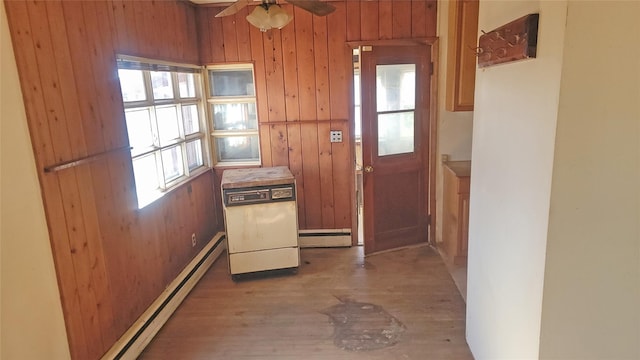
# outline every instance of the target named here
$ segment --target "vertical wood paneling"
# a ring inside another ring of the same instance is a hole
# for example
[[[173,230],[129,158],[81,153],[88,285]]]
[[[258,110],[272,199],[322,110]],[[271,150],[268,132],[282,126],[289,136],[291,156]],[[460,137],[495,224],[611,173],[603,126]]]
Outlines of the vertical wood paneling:
[[[210,15],[206,20],[209,25],[210,38],[211,42],[208,44],[211,48],[211,57],[210,62],[215,63],[223,63],[225,59],[225,50],[224,43],[222,39],[224,39],[223,26],[223,19],[214,17]]]
[[[117,338],[117,334],[113,326],[101,327],[101,324],[113,324],[112,302],[101,240],[102,234],[99,226],[98,215],[94,206],[95,202],[93,182],[90,173],[86,167],[81,167],[68,172],[60,173],[61,185],[65,184],[64,193],[69,194],[65,203],[70,203],[70,208],[65,210],[66,216],[74,223],[69,222],[72,248],[77,249],[73,257],[80,260],[75,267],[93,269],[88,273],[81,272],[76,280],[81,281],[84,275],[87,289],[86,293],[94,295],[89,306],[90,314],[97,313],[95,326],[101,330],[102,345],[114,343]],[[70,96],[61,96],[61,94],[71,94],[75,93],[74,78],[66,35],[66,28],[61,3],[47,2],[47,7],[52,45],[50,59],[55,57],[55,61],[47,61],[49,65],[57,64],[57,74],[63,74],[58,77],[59,92],[56,86],[52,90],[47,99],[54,99],[60,95],[62,101],[60,111],[64,111],[64,116],[67,123],[67,134],[71,148],[70,158],[77,158],[86,155],[85,144],[82,134],[82,125],[77,98]],[[46,70],[55,75],[56,70],[52,69]],[[64,139],[60,138],[56,141],[64,144]],[[111,19],[108,15],[103,20]],[[46,69],[45,65],[40,69]]]
[[[249,8],[245,7],[236,16],[236,26],[235,30],[237,38],[238,60],[242,62],[250,62],[252,58],[251,55],[251,45],[249,29],[249,24],[245,19],[248,14]]]
[[[127,0],[123,0],[122,3],[123,13],[125,18],[124,21],[126,25],[126,31],[124,31],[127,35],[126,44],[127,44],[126,48],[129,50],[132,55],[139,55],[142,51],[140,43],[144,37],[138,34],[138,31],[136,25],[136,12],[135,3]]]
[[[173,8],[172,3],[165,1],[161,1],[156,3],[159,8],[157,21],[161,21],[164,23],[175,23],[177,26],[186,27],[184,16],[184,13]],[[178,32],[172,31],[167,27],[162,27],[159,32],[159,38],[173,43],[175,45],[170,49],[171,55],[171,59],[175,59],[184,58],[184,44]]]
[[[392,28],[393,38],[398,39],[406,39],[411,37],[412,30],[412,26],[411,22],[412,18],[411,9],[411,0],[394,0],[393,3],[393,10],[392,14],[393,24]]]
[[[297,67],[300,117],[302,122],[300,129],[300,136],[303,168],[304,200],[304,215],[306,228],[320,228],[322,221],[319,158],[317,123],[309,121],[316,119],[317,113],[316,82],[315,69],[313,16],[309,13],[298,8],[294,8]]]
[[[315,71],[316,79],[316,119],[321,120],[329,120],[331,117],[331,108],[329,88],[329,69],[327,19],[328,18],[313,16],[314,40]],[[321,170],[320,181],[322,227],[333,228],[335,223],[334,216],[333,166],[332,163],[331,144],[328,137],[331,129],[331,122],[320,122],[318,125],[318,145],[319,165]]]
[[[360,30],[361,36],[360,40],[375,40],[379,39],[379,8],[377,0],[371,1],[360,1],[361,31]]]
[[[254,62],[254,72],[256,91],[257,110],[259,125],[259,130],[261,157],[263,166],[272,166],[271,154],[270,133],[269,127],[260,125],[260,123],[269,122],[269,105],[267,93],[267,87],[265,63],[265,54],[262,31],[252,26],[249,29],[252,58]]]
[[[118,46],[117,45],[116,51],[122,53],[133,53],[135,46],[133,46],[129,43],[135,38],[135,35],[128,35],[129,30],[126,25],[125,16],[125,11],[126,3],[120,0],[112,0],[112,9],[116,23],[115,25]]]
[[[411,5],[411,33],[412,37],[427,37],[427,29],[426,4],[425,0],[412,0]]]
[[[333,174],[332,178],[334,191],[334,219],[336,228],[349,228],[351,224],[351,211],[352,207],[351,198],[353,172],[350,148],[350,131],[349,122],[342,121],[350,118],[351,90],[352,76],[351,49],[345,45],[348,34],[348,24],[345,20],[348,14],[348,4],[336,3],[336,10],[334,16],[327,18],[328,30],[328,49],[330,84],[331,114],[331,130],[342,130],[345,141],[331,144]]]
[[[287,126],[287,132],[289,151],[289,168],[296,179],[297,191],[298,217],[299,226],[303,229],[306,225],[306,217],[304,212],[305,204],[305,198],[302,153],[301,134],[301,129],[299,124],[300,118],[300,111],[298,89],[298,75],[296,51],[295,22],[295,17],[290,24],[281,30],[282,43],[285,102]],[[289,6],[284,6],[287,12],[292,13],[293,9]]]
[[[361,28],[360,1],[346,1],[346,12],[347,32],[346,36],[347,41],[353,41],[361,39],[360,30],[361,32]]]
[[[380,0],[378,6],[378,22],[379,20],[378,29],[378,39],[389,39],[393,38],[393,27],[394,23],[393,10],[393,4],[399,0]]]
[[[426,36],[429,37],[435,37],[437,34],[437,0],[426,0],[426,7],[427,7],[425,16],[426,20],[426,25],[427,29]]]
[[[17,62],[20,66],[19,76],[23,89],[23,94],[36,161],[38,168],[56,162],[56,155],[54,151],[47,118],[42,89],[33,36],[26,2],[9,2],[5,4],[9,21],[12,23],[12,34]],[[50,238],[56,266],[59,277],[68,281],[59,281],[61,296],[64,304],[72,305],[74,309],[80,309],[80,301],[71,252],[69,245],[69,235],[66,230],[66,222],[59,183],[56,176],[41,179],[41,185],[43,192],[47,195],[44,199],[50,230]],[[66,306],[63,310],[65,315],[67,329],[76,329],[69,336],[71,354],[76,358],[87,357],[89,353],[87,346],[87,337],[84,332],[83,319]],[[33,19],[37,22],[45,19]]]
[[[280,122],[286,120],[286,115],[284,91],[284,80],[282,50],[282,44],[280,32],[271,31],[263,34],[265,79],[267,86],[267,99],[269,107],[268,122]],[[289,159],[288,143],[286,126],[281,124],[276,125],[269,125],[270,136],[271,160],[273,166],[279,166],[288,165]]]
[[[198,27],[193,25],[197,23],[196,12],[192,4],[185,2],[171,2],[171,4],[181,10],[181,12],[184,23],[181,23],[180,27],[187,30],[183,32],[175,32],[181,35],[181,37],[183,44],[183,52],[182,57],[176,58],[176,61],[184,61],[193,64],[199,64],[200,54],[199,55],[200,49],[198,42],[194,40],[199,39]]]
[[[74,4],[64,4],[65,18],[70,15],[78,20],[71,21],[67,33],[72,51],[70,60],[74,71],[85,76],[75,78],[79,90],[81,88],[91,97],[87,103],[80,105],[91,128],[87,141],[97,146],[88,153],[94,154],[122,143],[117,126],[109,126],[115,119],[113,92],[109,91],[109,85],[114,86],[114,82],[104,83],[115,66],[112,52],[105,52],[104,48],[113,48],[113,43],[110,37],[112,28],[108,22],[109,16],[98,13],[98,8],[104,8],[105,2],[83,3],[81,7]],[[104,348],[109,346],[119,335],[113,325],[113,319],[106,316],[100,317],[102,299],[95,293],[110,294],[109,284],[91,280],[109,278],[108,274],[100,274],[92,278],[91,274],[95,272],[96,255],[102,256],[103,245],[100,237],[87,237],[88,234],[77,233],[82,220],[81,213],[91,214],[95,208],[95,199],[86,193],[81,205],[72,185],[63,188],[65,207],[72,252],[78,260],[74,261],[79,292],[92,295],[81,299],[82,315],[85,319],[85,334],[89,334],[86,328],[88,324],[95,326],[97,330],[104,333],[100,343],[93,341],[88,344],[91,358],[101,355]],[[109,177],[112,175],[107,172],[107,176],[94,177],[93,191],[113,199]],[[58,175],[61,180],[68,175],[66,171]],[[82,181],[91,178],[86,173]],[[58,139],[62,144],[65,139]]]
[[[299,8],[283,3],[283,8],[294,15],[293,21],[281,30],[271,30],[263,35],[258,35],[258,30],[243,20],[245,14],[235,16],[236,42],[239,50],[244,30],[249,25],[251,57],[242,61],[254,61],[256,73],[257,97],[259,108],[262,166],[288,165],[296,177],[298,184],[299,222],[302,229],[351,227],[353,167],[350,140],[353,125],[351,121],[351,100],[352,77],[351,50],[346,46],[345,41],[373,40],[435,36],[435,4],[433,0],[369,0],[364,1],[332,1],[338,10],[326,17],[316,17]],[[218,47],[226,46],[227,38],[216,37],[211,31],[200,38],[210,37],[210,41],[202,41]],[[341,143],[329,143],[329,130],[342,130],[345,141]],[[211,45],[201,48],[204,63],[216,62],[214,57],[209,55]],[[209,11],[218,12],[220,8],[203,8],[198,11],[200,15]],[[281,80],[278,65],[282,66],[283,77]],[[288,153],[287,159],[283,154],[286,149]],[[250,12],[252,6],[242,11]],[[286,128],[282,124],[286,119]],[[265,124],[269,121],[278,123]]]
[[[133,23],[135,27],[137,35],[142,41],[138,42],[137,50],[152,57],[154,56],[154,50],[152,46],[152,39],[153,33],[150,31],[153,29],[153,25],[147,23],[147,19],[148,15],[145,10],[149,8],[149,4],[145,4],[145,2],[133,1],[128,2],[131,4],[134,10],[134,14]]]
[[[210,24],[209,20],[211,12],[208,8],[197,10],[196,19],[198,36],[199,60],[200,64],[206,64],[212,62],[213,56],[212,51],[213,47],[211,43],[212,41],[211,37]]]
[[[239,58],[238,57],[238,45],[236,33],[236,15],[221,17],[222,26],[223,44],[225,62],[237,62]]]
[[[131,160],[125,151],[82,167],[46,175],[42,167],[128,145],[124,113],[115,63],[115,53],[189,63],[254,62],[263,165],[289,165],[298,180],[299,217],[302,229],[341,228],[350,227],[352,215],[353,159],[350,146],[351,122],[351,53],[344,41],[435,36],[436,1],[336,1],[337,12],[321,19],[290,5],[282,6],[294,15],[294,21],[283,29],[262,33],[244,20],[251,7],[227,18],[214,18],[219,8],[194,6],[184,1],[99,0],[90,2],[53,0],[45,2],[9,1],[5,3],[15,50],[32,141],[42,189],[72,356],[76,359],[98,358],[119,337],[222,225],[218,181],[214,172],[204,174],[143,209],[137,210]],[[343,130],[344,143],[329,143],[329,130]],[[197,233],[198,245],[191,248],[191,233]]]
[[[148,207],[156,211],[137,210],[130,155],[126,152],[117,152],[90,164],[49,174],[43,172],[44,167],[117,148],[128,143],[115,60],[116,52],[164,60],[198,63],[199,53],[195,8],[184,2],[130,1],[82,1],[7,2],[6,7],[17,60],[27,115],[45,206],[71,353],[74,359],[98,359],[136,319],[218,229],[212,173],[201,175],[189,184],[197,189],[198,200],[194,199],[185,185]],[[193,249],[190,239],[191,232],[199,233],[199,244]],[[164,214],[171,217],[166,228]],[[163,225],[166,231],[157,231]]]

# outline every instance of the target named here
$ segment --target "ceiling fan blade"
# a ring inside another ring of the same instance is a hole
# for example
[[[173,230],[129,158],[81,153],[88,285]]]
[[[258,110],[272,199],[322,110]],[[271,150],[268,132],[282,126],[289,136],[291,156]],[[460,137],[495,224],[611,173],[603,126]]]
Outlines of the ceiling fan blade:
[[[317,0],[284,0],[287,2],[295,6],[299,7],[312,13],[318,16],[325,16],[331,13],[337,9],[333,5]]]
[[[238,0],[235,3],[227,7],[217,14],[216,13],[215,17],[222,17],[232,15],[236,13],[245,7],[249,5],[252,1],[253,0]]]

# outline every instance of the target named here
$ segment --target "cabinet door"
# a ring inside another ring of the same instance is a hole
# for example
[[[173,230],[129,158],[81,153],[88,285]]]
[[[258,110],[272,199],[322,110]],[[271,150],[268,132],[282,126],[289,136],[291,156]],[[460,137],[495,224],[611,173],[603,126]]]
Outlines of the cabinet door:
[[[446,111],[472,111],[474,101],[476,62],[475,49],[477,45],[478,19],[478,12],[479,4],[478,0],[451,0],[449,5],[448,28],[448,39],[446,89]]]

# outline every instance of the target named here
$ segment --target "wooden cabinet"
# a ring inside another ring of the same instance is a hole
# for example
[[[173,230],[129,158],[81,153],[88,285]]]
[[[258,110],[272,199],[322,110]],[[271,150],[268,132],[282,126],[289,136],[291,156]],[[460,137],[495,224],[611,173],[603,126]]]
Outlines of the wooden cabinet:
[[[470,171],[471,165],[470,161],[452,161],[444,164],[443,199],[443,240],[441,248],[446,255],[449,261],[456,265],[465,264],[467,256],[469,213]]]
[[[472,111],[474,102],[476,62],[475,50],[477,42],[479,0],[451,0],[449,4],[448,19],[448,32],[446,86],[446,101],[445,106],[447,111]]]

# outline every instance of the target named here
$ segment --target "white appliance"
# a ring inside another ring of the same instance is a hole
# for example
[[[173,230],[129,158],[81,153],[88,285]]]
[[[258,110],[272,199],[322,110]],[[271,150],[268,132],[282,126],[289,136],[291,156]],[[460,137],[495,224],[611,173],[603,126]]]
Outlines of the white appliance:
[[[223,172],[221,185],[230,271],[232,275],[255,272],[275,269],[298,268],[300,261],[299,257],[297,212],[295,179],[287,167],[268,167],[248,169],[230,169]]]

